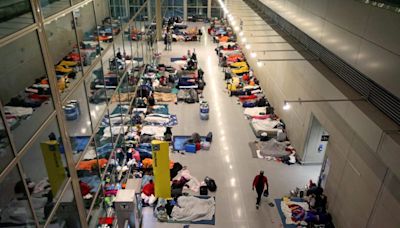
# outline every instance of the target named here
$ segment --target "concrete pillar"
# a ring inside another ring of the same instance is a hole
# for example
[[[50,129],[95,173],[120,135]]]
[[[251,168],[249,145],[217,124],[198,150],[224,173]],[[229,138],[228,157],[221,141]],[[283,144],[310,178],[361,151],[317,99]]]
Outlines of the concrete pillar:
[[[130,19],[130,11],[129,2],[128,0],[124,0],[125,15],[123,16],[125,17],[129,19]]]
[[[187,21],[188,15],[188,7],[187,0],[183,0],[183,20],[186,21]]]
[[[211,10],[212,0],[208,0],[207,7],[207,18],[211,18]]]
[[[147,14],[148,20],[151,24],[152,22],[152,15],[153,17],[152,13],[151,4],[151,0],[148,0],[147,3]]]
[[[157,40],[162,40],[162,23],[161,6],[161,0],[156,0],[156,11],[155,9],[156,17],[156,32]]]

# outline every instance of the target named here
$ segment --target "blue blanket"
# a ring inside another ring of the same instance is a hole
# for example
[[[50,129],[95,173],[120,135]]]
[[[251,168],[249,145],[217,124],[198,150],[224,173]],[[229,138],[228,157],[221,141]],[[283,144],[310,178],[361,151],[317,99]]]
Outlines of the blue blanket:
[[[156,108],[154,109],[153,107],[153,113],[162,114],[169,114],[168,104],[157,104],[158,108]]]

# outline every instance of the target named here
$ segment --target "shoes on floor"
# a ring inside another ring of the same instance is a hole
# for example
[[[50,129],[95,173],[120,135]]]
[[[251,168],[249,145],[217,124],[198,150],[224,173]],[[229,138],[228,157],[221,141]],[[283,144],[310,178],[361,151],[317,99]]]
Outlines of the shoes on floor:
[[[256,204],[256,209],[259,209],[259,204]]]
[[[271,201],[269,204],[270,207],[274,207],[275,206]]]

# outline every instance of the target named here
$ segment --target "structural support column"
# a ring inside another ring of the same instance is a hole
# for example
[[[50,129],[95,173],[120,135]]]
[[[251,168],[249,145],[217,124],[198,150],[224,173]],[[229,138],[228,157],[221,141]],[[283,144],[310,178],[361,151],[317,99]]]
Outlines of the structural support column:
[[[155,9],[156,17],[156,30],[157,40],[162,40],[162,25],[161,8],[161,0],[156,0],[156,11]]]
[[[151,4],[151,0],[147,0],[147,14],[148,20],[150,23],[151,25],[152,21],[153,17],[152,18]]]
[[[188,7],[187,0],[183,0],[183,20],[186,21],[187,21],[188,15]]]
[[[211,14],[212,0],[208,0],[207,7],[207,18],[211,18]]]
[[[129,19],[130,19],[130,11],[129,2],[128,0],[124,0],[125,15],[123,16],[125,17]]]

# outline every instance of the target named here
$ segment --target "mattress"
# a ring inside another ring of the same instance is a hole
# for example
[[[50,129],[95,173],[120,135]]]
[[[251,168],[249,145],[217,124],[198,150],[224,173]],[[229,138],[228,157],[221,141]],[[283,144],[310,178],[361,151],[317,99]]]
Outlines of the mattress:
[[[252,117],[256,116],[265,115],[266,113],[266,107],[255,107],[251,108],[245,108],[244,111],[244,115],[247,116]]]
[[[279,122],[280,121],[268,119],[253,119],[250,123],[250,125],[256,136],[256,137],[260,137],[262,133],[266,132],[269,136],[273,137],[277,136],[278,132],[282,131],[281,129],[275,128]]]

